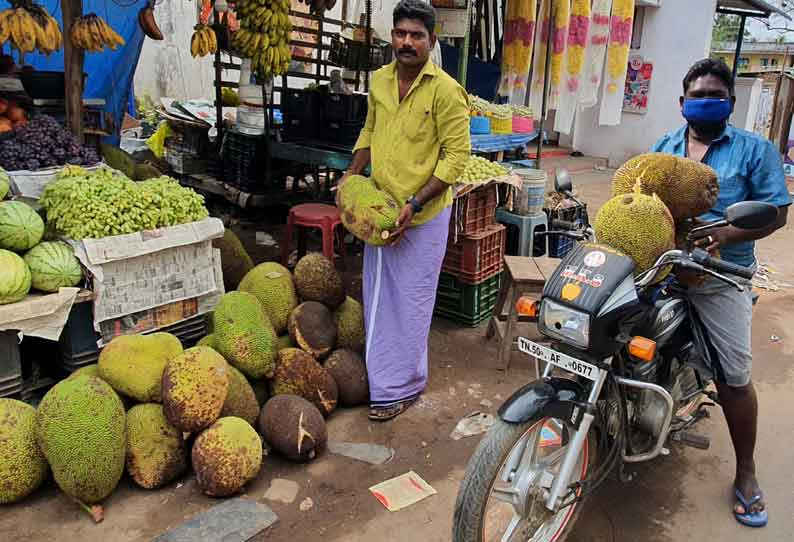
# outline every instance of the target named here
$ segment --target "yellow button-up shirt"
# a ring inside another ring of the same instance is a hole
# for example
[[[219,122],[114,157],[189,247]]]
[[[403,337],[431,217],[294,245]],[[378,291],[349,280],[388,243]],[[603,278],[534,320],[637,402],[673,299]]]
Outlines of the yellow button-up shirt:
[[[451,185],[460,177],[471,152],[468,94],[456,81],[429,59],[403,100],[399,101],[399,87],[395,61],[373,73],[368,100],[368,115],[354,150],[370,148],[372,175],[377,186],[391,195],[402,205],[434,176]],[[442,194],[424,205],[424,209],[413,218],[412,225],[418,225],[428,221],[452,203],[452,186]]]

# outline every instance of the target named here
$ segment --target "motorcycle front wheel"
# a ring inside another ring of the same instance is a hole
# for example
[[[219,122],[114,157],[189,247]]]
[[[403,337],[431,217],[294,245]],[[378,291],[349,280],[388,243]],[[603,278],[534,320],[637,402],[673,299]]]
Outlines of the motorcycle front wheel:
[[[559,470],[571,439],[568,430],[561,421],[553,418],[543,418],[520,424],[511,424],[498,420],[483,439],[469,462],[458,493],[453,522],[453,542],[561,542],[570,531],[576,519],[580,503],[575,503],[554,513],[545,508],[544,488]],[[577,458],[572,481],[585,479],[588,470],[595,460],[595,442],[592,428]]]

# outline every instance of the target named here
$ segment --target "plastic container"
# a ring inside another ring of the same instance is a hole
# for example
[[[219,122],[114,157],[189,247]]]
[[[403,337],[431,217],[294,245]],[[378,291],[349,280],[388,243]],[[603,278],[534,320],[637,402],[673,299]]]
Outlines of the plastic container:
[[[442,271],[455,276],[462,282],[469,284],[476,284],[502,271],[504,264],[506,229],[504,225],[498,224],[487,228],[484,232],[474,235],[459,238],[457,243],[448,242],[447,250],[442,265]]]
[[[581,225],[588,224],[588,218],[586,205],[582,206],[576,205],[576,206],[552,210],[547,210],[548,219],[550,225],[552,220],[562,220]],[[567,236],[550,234],[548,237],[548,255],[552,258],[562,258],[566,256],[574,246],[577,241]]]
[[[450,231],[449,236],[450,242],[454,242],[457,236],[468,236],[480,233],[495,224],[495,215],[497,203],[497,187],[491,185],[478,188],[467,194],[453,201],[453,215],[450,224]]]
[[[517,169],[512,172],[522,179],[522,184],[521,188],[516,195],[514,213],[524,216],[536,216],[542,214],[545,198],[547,175],[545,171],[536,169]]]
[[[491,117],[490,121],[491,125],[491,132],[494,134],[504,135],[508,135],[512,133],[512,118],[503,119]]]
[[[476,326],[486,321],[492,316],[500,290],[502,273],[497,274],[477,284],[473,285],[464,283],[452,275],[442,272],[439,277],[434,314],[468,326]]]
[[[534,123],[533,119],[524,117],[516,117],[514,116],[512,120],[512,133],[532,133],[534,130]]]
[[[350,147],[354,146],[364,126],[364,121],[359,122],[329,122],[324,130],[322,130],[321,137],[322,141],[339,146]]]
[[[238,91],[240,103],[237,109],[237,119],[236,127],[241,132],[250,135],[261,135],[265,133],[265,110],[263,98],[262,87],[256,83],[255,79],[251,73],[251,63],[250,59],[244,59],[241,64],[240,73],[239,87]]]
[[[349,94],[343,94],[327,93],[322,95],[322,105],[323,117],[326,122],[350,122],[348,123],[363,122],[366,120],[368,106],[367,101],[367,95],[359,93]]]
[[[479,116],[470,116],[470,133],[474,135],[485,135],[490,134],[491,130],[491,125],[489,117]]]

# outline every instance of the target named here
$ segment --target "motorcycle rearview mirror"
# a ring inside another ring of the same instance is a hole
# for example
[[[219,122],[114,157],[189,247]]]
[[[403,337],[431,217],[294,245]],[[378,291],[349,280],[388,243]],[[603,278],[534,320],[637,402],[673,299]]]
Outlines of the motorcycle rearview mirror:
[[[778,216],[778,210],[777,206],[766,202],[754,201],[744,201],[733,204],[726,209],[725,214],[725,220],[731,225],[738,228],[748,230],[752,230],[765,228],[774,224]]]
[[[555,181],[554,183],[555,191],[569,196],[573,189],[572,181],[568,172],[566,169],[557,169],[555,173]]]

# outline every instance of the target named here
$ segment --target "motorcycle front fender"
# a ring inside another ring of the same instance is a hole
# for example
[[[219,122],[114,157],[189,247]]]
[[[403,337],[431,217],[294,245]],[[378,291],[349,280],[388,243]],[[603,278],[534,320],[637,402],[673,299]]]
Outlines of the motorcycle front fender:
[[[553,417],[578,427],[582,415],[587,409],[587,391],[578,383],[567,378],[547,377],[529,383],[514,393],[500,408],[498,412],[499,418],[508,423],[516,424],[547,417]]]

